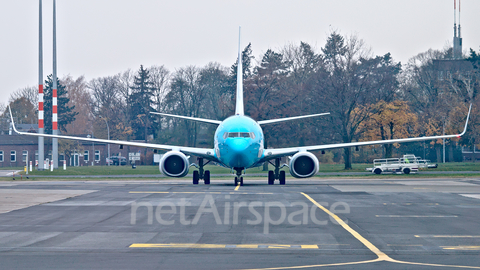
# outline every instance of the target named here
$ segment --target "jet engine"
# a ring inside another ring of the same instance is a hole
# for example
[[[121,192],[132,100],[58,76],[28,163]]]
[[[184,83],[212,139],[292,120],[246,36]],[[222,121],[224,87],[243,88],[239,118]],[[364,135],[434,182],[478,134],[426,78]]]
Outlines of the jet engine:
[[[183,177],[187,175],[189,170],[189,161],[185,154],[178,151],[170,151],[164,154],[159,163],[159,168],[160,172],[170,177]]]
[[[291,175],[296,178],[307,178],[315,175],[319,170],[319,162],[316,156],[309,152],[299,152],[294,155],[291,159],[289,165]]]

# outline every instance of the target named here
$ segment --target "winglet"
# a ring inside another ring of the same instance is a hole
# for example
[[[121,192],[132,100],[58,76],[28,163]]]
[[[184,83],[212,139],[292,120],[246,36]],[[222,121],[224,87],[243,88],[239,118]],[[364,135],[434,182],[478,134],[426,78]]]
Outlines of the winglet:
[[[241,39],[241,27],[239,27],[239,41],[238,54],[237,75],[237,79],[236,100],[236,107],[235,114],[238,115],[244,115],[244,111],[243,92],[243,73],[242,60]]]
[[[11,119],[12,126],[14,131],[17,133],[21,134],[21,132],[18,132],[16,128],[14,123],[13,114],[12,115],[10,104],[7,106],[9,107],[9,111]]]
[[[458,138],[459,138],[465,134],[467,129],[469,118],[472,106],[472,104],[470,104],[469,109],[467,116],[467,118],[464,129],[462,133],[458,134]]]

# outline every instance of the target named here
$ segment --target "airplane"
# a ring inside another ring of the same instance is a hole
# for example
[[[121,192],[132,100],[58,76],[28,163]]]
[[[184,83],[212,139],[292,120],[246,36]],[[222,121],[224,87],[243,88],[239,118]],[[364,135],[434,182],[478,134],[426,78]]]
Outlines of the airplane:
[[[199,168],[193,172],[193,184],[197,185],[201,179],[206,184],[210,184],[211,175],[209,170],[204,170],[204,166],[211,162],[235,171],[234,185],[243,185],[243,176],[246,169],[260,166],[266,162],[274,166],[274,170],[268,171],[268,184],[272,186],[277,179],[280,185],[286,185],[286,171],[280,171],[284,166],[288,167],[291,175],[296,178],[306,178],[314,176],[319,170],[319,161],[312,151],[323,151],[329,149],[409,142],[431,140],[447,138],[459,138],[465,134],[472,105],[470,105],[464,129],[461,134],[409,138],[345,143],[269,149],[264,149],[264,135],[262,129],[263,125],[273,124],[282,122],[326,115],[330,113],[323,113],[276,119],[256,121],[244,113],[243,90],[243,82],[240,33],[239,36],[236,99],[235,114],[222,121],[216,120],[152,112],[154,114],[212,124],[218,126],[214,135],[214,148],[201,148],[112,140],[85,138],[71,136],[43,134],[20,132],[16,129],[10,107],[9,108],[13,128],[15,132],[22,135],[84,141],[102,143],[142,147],[166,151],[159,163],[160,172],[170,177],[185,177],[188,173],[191,166]],[[189,163],[189,155],[197,156],[199,164]],[[280,165],[281,157],[289,157],[289,164]]]

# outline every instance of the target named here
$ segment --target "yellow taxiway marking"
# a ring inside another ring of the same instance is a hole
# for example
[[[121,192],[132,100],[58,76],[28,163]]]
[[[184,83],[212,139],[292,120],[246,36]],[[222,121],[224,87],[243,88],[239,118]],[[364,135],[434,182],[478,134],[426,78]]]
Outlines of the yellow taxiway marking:
[[[480,238],[480,235],[415,235],[415,237],[420,238]]]
[[[237,185],[234,190],[237,191],[239,189],[240,185]]]
[[[370,242],[354,230],[339,217],[333,213],[317,202],[308,195],[302,192],[300,193],[304,196],[320,209],[322,210],[334,219],[339,224],[353,236],[363,244],[370,250],[378,256],[378,260],[386,260],[390,259],[391,260],[389,256],[384,253]]]
[[[331,212],[313,199],[308,195],[302,192],[300,193],[309,200],[315,205],[326,213],[331,217],[337,221],[342,227],[363,244],[371,251],[379,257],[373,260],[339,263],[329,264],[307,265],[294,266],[284,267],[264,268],[258,269],[247,269],[250,270],[268,270],[291,269],[298,269],[313,268],[326,267],[337,266],[352,265],[372,263],[377,262],[384,261],[401,264],[415,265],[437,267],[463,268],[466,269],[480,269],[480,267],[473,266],[451,265],[434,264],[403,261],[396,260],[391,258],[375,246],[356,231],[349,226],[341,219],[338,216]]]
[[[441,246],[443,249],[448,250],[480,250],[480,246]]]
[[[135,194],[245,194],[256,195],[254,194],[263,195],[271,195],[275,193],[265,193],[245,192],[227,192],[229,191],[221,192],[182,192],[154,191],[131,191],[128,193]]]
[[[131,248],[185,248],[208,249],[240,248],[243,249],[318,249],[322,246],[339,246],[350,245],[348,244],[321,244],[315,245],[311,244],[305,245],[296,245],[274,244],[209,244],[187,243],[135,243],[128,246]]]

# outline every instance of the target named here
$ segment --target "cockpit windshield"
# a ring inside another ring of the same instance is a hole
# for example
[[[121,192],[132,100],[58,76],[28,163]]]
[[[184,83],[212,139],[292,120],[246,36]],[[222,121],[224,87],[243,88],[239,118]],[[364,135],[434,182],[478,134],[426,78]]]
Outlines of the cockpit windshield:
[[[250,138],[254,139],[255,138],[255,134],[252,132],[226,132],[223,137],[226,139],[227,137],[230,138]]]

